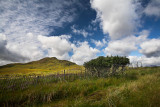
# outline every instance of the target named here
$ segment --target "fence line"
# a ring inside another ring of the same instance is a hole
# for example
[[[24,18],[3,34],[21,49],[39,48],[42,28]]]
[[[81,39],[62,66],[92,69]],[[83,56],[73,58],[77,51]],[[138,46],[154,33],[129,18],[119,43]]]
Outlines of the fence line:
[[[86,69],[80,69],[72,70],[74,69],[70,69],[68,70],[64,70],[60,72],[55,73],[57,74],[44,75],[46,76],[42,75],[18,75],[2,76],[0,78],[0,92],[6,91],[6,90],[10,91],[17,90],[21,90],[29,88],[31,86],[35,86],[41,84],[41,85],[43,84],[47,84],[55,82],[64,81],[64,82],[69,81],[73,81],[77,79],[84,79],[92,77],[99,77],[99,74],[91,72],[87,72]],[[103,77],[107,75],[106,74],[100,74],[102,78]],[[75,72],[70,72],[73,71]]]
[[[5,90],[11,91],[19,89],[22,90],[28,88],[30,86],[35,86],[39,84],[46,84],[55,82],[64,81],[73,81],[77,79],[79,79],[86,76],[82,76],[85,75],[82,69],[79,70],[75,70],[77,71],[74,73],[69,73],[69,70],[65,70],[60,72],[58,72],[55,74],[45,75],[47,76],[41,75],[16,75],[0,76],[0,92],[3,92]]]

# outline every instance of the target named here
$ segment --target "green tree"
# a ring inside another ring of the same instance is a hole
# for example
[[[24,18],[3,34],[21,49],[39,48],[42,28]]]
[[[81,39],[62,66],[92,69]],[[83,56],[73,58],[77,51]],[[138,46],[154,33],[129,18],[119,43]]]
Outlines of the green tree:
[[[101,56],[95,59],[93,59],[89,61],[84,63],[84,66],[88,72],[91,72],[93,74],[97,73],[97,76],[100,77],[101,75],[102,73],[102,75],[111,72],[109,71],[113,72],[110,74],[114,75],[116,74],[116,70],[120,68],[118,67],[121,67],[123,71],[125,67],[128,63],[129,65],[129,59],[125,57],[116,56],[112,56],[108,57],[110,56],[104,57],[105,56]]]

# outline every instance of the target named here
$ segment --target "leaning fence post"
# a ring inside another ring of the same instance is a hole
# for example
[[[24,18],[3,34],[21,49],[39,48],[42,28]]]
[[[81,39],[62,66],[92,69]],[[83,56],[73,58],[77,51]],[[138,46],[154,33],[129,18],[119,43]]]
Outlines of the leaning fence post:
[[[64,71],[64,81],[65,79],[65,69]]]
[[[36,85],[37,85],[39,80],[39,76],[37,76],[36,81]]]

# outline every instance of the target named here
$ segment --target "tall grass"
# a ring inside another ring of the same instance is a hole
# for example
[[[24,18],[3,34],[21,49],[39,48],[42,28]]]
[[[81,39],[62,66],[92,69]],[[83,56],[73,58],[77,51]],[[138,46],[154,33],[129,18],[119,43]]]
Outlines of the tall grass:
[[[0,106],[35,106],[68,107],[159,107],[160,105],[160,77],[159,79],[160,73],[160,68],[140,68],[136,69],[130,69],[126,71],[126,74],[115,77],[101,78],[94,78],[78,79],[74,81],[70,82],[64,81],[55,83],[41,84],[35,86],[31,86],[28,88],[24,90],[20,90],[18,89],[14,91],[10,92],[6,92],[0,93]]]

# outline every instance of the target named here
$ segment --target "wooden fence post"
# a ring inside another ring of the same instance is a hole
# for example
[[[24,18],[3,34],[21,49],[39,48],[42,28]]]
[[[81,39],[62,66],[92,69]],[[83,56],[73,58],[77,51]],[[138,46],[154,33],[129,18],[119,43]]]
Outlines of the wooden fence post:
[[[59,72],[57,72],[57,79],[59,82]]]
[[[143,67],[142,62],[141,63],[141,67]]]
[[[64,81],[65,79],[65,69],[64,71]]]
[[[86,78],[86,69],[84,69],[84,78]]]
[[[137,61],[137,68],[139,67],[138,63],[139,64]]]

